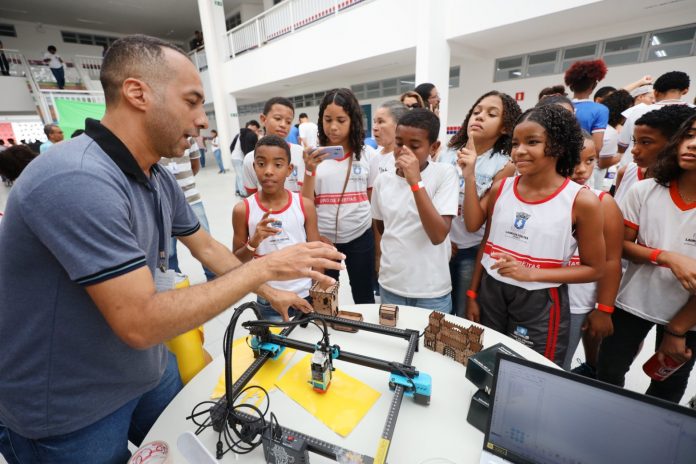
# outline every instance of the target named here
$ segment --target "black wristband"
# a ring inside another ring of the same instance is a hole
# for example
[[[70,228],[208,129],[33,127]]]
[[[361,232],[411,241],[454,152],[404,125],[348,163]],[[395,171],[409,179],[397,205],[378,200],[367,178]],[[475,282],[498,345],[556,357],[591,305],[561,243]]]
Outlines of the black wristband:
[[[682,334],[678,334],[672,331],[666,326],[663,327],[663,332],[674,337],[679,338],[686,338],[686,333]]]

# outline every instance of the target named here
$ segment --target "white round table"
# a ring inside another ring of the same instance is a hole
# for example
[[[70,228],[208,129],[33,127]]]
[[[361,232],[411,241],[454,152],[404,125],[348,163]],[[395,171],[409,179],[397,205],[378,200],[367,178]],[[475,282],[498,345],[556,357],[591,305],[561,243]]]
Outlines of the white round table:
[[[387,460],[392,463],[444,464],[449,463],[479,463],[484,434],[466,421],[470,401],[477,388],[465,377],[466,367],[452,359],[425,348],[421,337],[418,350],[414,356],[412,363],[417,369],[432,376],[432,395],[429,407],[417,404],[409,397],[403,399]],[[393,395],[388,386],[389,373],[341,361],[339,357],[333,365],[380,392],[381,396],[349,436],[343,438],[334,432],[277,388],[270,393],[270,411],[274,412],[281,425],[334,444],[374,457]],[[168,442],[173,453],[174,463],[181,464],[187,462],[176,448],[177,437],[186,431],[194,432],[196,428],[192,421],[185,419],[199,402],[210,399],[210,395],[223,370],[223,357],[219,356],[188,383],[161,415],[146,437],[145,442],[160,440]],[[348,333],[330,329],[331,344],[338,344],[343,350],[391,361],[403,362],[407,346],[406,340],[364,331]],[[555,366],[551,361],[503,334],[485,328],[483,339],[484,348],[501,342],[527,359],[543,364]],[[429,310],[400,306],[397,328],[423,331],[428,324]],[[250,454],[238,456],[228,452],[220,462],[264,463],[263,451],[260,446]],[[351,305],[339,309],[363,313],[365,322],[378,323],[378,305]],[[320,338],[321,332],[311,324],[306,328],[295,328],[290,338],[316,343]],[[213,456],[218,435],[211,427],[197,436]],[[252,312],[247,310],[235,329],[235,338],[248,336],[248,331],[241,327],[242,320],[250,319]],[[447,314],[446,319],[466,327],[473,323]],[[334,462],[310,452],[311,463]],[[289,363],[288,368],[304,356],[305,352],[298,352]]]

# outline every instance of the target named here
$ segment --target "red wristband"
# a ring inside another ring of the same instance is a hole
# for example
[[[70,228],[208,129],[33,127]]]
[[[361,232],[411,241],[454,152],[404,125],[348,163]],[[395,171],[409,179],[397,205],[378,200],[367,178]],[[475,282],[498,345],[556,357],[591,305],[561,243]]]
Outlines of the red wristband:
[[[314,172],[310,171],[306,169],[305,172],[305,176],[312,177],[313,177],[317,174]]]
[[[416,192],[419,190],[424,188],[425,186],[423,181],[422,180],[417,183],[410,186],[412,192]]]
[[[466,291],[466,296],[472,299],[476,299],[477,297],[477,292],[473,290],[470,289]]]
[[[649,257],[649,261],[653,264],[655,265],[659,265],[657,261],[658,256],[662,253],[663,250],[657,249],[653,249]]]
[[[594,306],[596,310],[610,314],[614,313],[614,307],[598,303]]]

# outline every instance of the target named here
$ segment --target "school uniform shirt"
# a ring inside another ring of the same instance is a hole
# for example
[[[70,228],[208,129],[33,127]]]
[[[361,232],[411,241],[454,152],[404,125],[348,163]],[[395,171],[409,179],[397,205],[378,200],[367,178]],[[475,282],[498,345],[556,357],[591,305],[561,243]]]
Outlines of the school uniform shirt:
[[[568,264],[577,247],[577,243],[572,235],[572,208],[578,193],[582,189],[580,185],[567,179],[554,193],[544,199],[531,202],[522,199],[518,193],[517,188],[519,177],[503,179],[494,206],[489,235],[481,262],[487,273],[496,280],[530,290],[534,290],[558,287],[561,283],[533,282],[521,282],[511,278],[502,276],[494,269],[490,269],[496,261],[490,254],[496,252],[506,253],[513,256],[525,266],[532,268],[558,268]]]
[[[605,181],[608,169],[608,168],[599,168],[599,159],[604,158],[610,158],[616,155],[618,151],[618,133],[616,129],[610,125],[607,125],[603,137],[603,144],[599,154],[597,162],[594,169],[593,176],[591,177],[592,183],[590,187],[605,191],[609,191],[610,185],[605,187]]]
[[[696,202],[687,204],[680,198],[677,181],[671,182],[669,187],[664,187],[656,183],[654,179],[648,179],[633,186],[620,204],[626,226],[635,229],[638,233],[636,242],[644,246],[678,253],[696,260]],[[616,305],[634,315],[655,323],[664,325],[668,323],[685,304],[691,295],[679,282],[669,268],[650,264],[638,264],[629,261],[628,267],[622,279],[616,301]],[[696,330],[696,325],[689,330]]]
[[[569,294],[569,301],[571,314],[587,314],[593,310],[597,301],[597,282],[591,282],[587,283],[568,284]],[[581,264],[577,248],[570,261],[570,266],[576,266]],[[598,197],[601,201],[606,193],[597,189],[588,189]]]
[[[49,52],[45,52],[44,55],[44,60],[49,60],[48,66],[53,69],[59,69],[63,67],[63,63],[61,61],[61,56],[58,54],[53,54]]]
[[[589,99],[573,99],[572,102],[575,109],[575,115],[581,128],[592,134],[596,132],[602,132],[607,128],[609,116],[609,111],[607,107],[601,104],[595,102]]]
[[[286,179],[285,184],[285,188],[292,192],[300,192],[302,187],[305,168],[303,160],[303,150],[301,146],[289,143],[293,168],[292,172]],[[256,175],[253,164],[255,151],[251,151],[244,156],[243,165],[243,183],[244,187],[249,194],[255,193],[259,190],[260,184]]]
[[[347,243],[359,237],[371,227],[372,215],[367,190],[372,188],[372,181],[370,177],[370,162],[374,155],[374,150],[366,145],[362,150],[360,160],[353,158],[350,174],[346,173],[350,162],[349,158],[352,154],[348,154],[341,160],[326,159],[319,164],[315,171],[315,204],[317,208],[318,226],[320,234],[332,241],[340,244]],[[342,195],[347,174],[349,179]]]
[[[379,147],[374,151],[374,155],[370,161],[370,173],[372,184],[378,175],[387,172],[395,172],[395,159],[393,151],[388,153],[383,153],[383,147]]]
[[[385,289],[400,296],[412,298],[435,298],[451,293],[451,282],[448,265],[451,253],[451,244],[448,236],[441,244],[433,245],[427,235],[417,210],[414,195],[407,181],[395,173],[387,172],[378,176],[372,194],[372,213],[374,218],[384,222],[384,233],[381,240],[381,253],[379,283]],[[440,215],[456,216],[457,211],[458,183],[456,170],[448,164],[430,162],[420,175],[433,205]]]
[[[463,212],[465,180],[457,164],[457,149],[450,148],[438,158],[438,162],[453,165],[458,173],[458,207],[457,216],[453,218],[450,233],[450,240],[460,249],[471,248],[480,244],[483,238],[485,230],[485,222],[477,232],[468,232],[464,223]],[[476,157],[475,174],[477,192],[479,200],[492,187],[494,177],[510,162],[510,157],[500,152],[495,152],[491,149]]]
[[[622,200],[633,185],[644,179],[644,175],[642,171],[636,163],[632,162],[627,166],[620,184],[615,193],[615,199],[618,204]]]
[[[274,236],[268,237],[261,242],[257,248],[254,257],[259,258],[273,252],[295,244],[307,242],[305,223],[305,214],[301,194],[294,192],[288,192],[288,202],[285,207],[278,211],[273,211],[269,217],[279,221],[278,228],[282,231]],[[268,210],[260,202],[257,193],[252,196],[244,199],[249,237],[252,237],[258,224]],[[273,288],[289,291],[294,293],[303,298],[307,297],[312,283],[310,278],[300,278],[287,281],[270,281],[266,283]]]

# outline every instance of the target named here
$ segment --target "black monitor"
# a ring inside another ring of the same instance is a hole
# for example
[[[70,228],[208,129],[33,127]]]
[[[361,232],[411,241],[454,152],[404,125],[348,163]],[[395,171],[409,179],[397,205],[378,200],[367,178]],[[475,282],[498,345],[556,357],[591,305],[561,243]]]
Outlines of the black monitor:
[[[583,464],[622,463],[641,464],[696,463],[696,411],[668,402],[519,358],[501,354],[496,363],[494,387],[491,394],[490,417],[484,440],[484,450],[512,463],[555,464]]]

